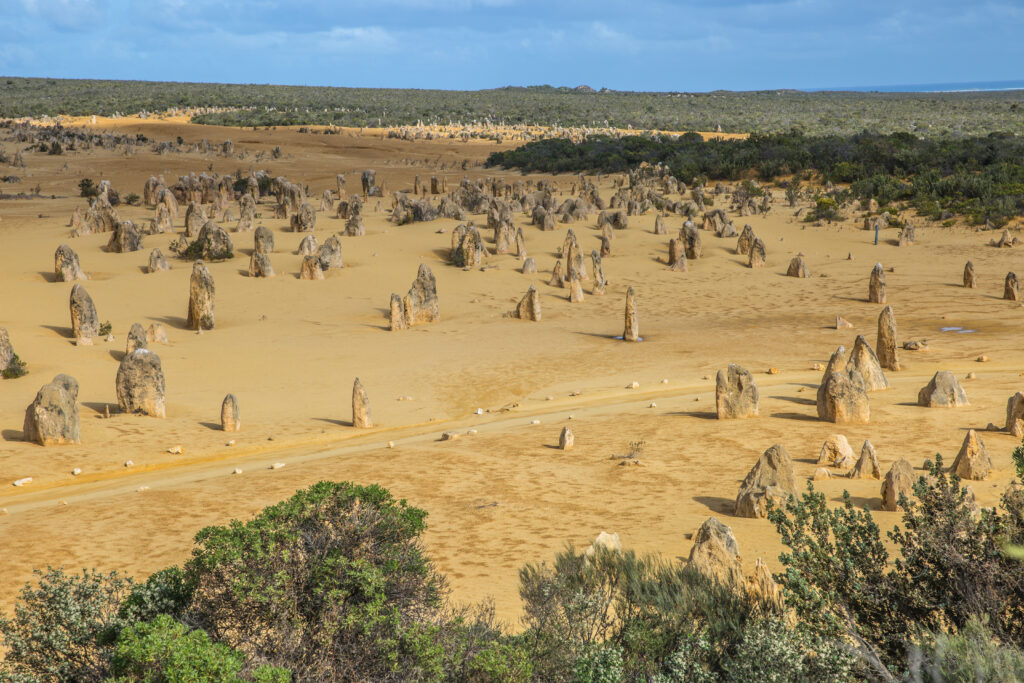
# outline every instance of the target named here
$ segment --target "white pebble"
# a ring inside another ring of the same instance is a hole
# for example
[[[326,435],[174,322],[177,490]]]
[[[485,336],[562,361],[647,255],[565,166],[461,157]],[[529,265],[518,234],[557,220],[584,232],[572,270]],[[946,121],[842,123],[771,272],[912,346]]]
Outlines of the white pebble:
[[[651,402],[649,406],[651,408],[656,408],[657,406],[658,405],[654,402]]]
[[[181,445],[175,445],[167,450],[168,453],[175,454],[179,454],[183,453],[183,449]]]
[[[639,382],[635,381],[634,380],[631,384],[626,387],[626,388],[631,389],[636,389],[640,387]]]
[[[278,469],[285,467],[285,463],[278,462],[271,465],[269,469],[275,470]]]
[[[76,467],[71,472],[73,476],[77,476],[77,475],[81,474],[82,470],[81,469]]]
[[[19,487],[29,484],[33,481],[33,477],[22,478],[14,481],[12,485]]]
[[[240,468],[236,468],[238,467],[234,468],[232,474],[242,474],[243,472],[244,471]]]
[[[126,460],[124,463],[124,467],[130,467],[134,465],[134,462],[131,460]]]
[[[475,429],[470,429],[466,432],[468,436],[469,435],[474,435],[478,433],[479,432]]]
[[[395,445],[394,442],[395,441],[388,441],[387,444],[387,448],[389,449],[393,449]]]
[[[662,385],[663,384],[668,384],[669,382],[670,381],[666,378],[665,378],[661,380]]]
[[[226,443],[226,446],[230,446],[228,447],[235,445],[236,441],[233,439]]]
[[[540,424],[540,420],[539,419],[535,419],[530,422],[531,425],[536,425]]]
[[[138,492],[141,492],[149,490],[150,487],[148,486],[142,486],[137,489]]]
[[[478,408],[475,412],[476,415],[482,415],[484,412],[482,408]]]

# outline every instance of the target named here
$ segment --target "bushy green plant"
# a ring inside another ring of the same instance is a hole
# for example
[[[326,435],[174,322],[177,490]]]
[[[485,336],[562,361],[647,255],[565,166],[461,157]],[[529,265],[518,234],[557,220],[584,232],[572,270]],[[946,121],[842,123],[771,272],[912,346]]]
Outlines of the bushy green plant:
[[[13,379],[21,377],[27,374],[27,365],[17,354],[13,354],[7,366],[0,374],[5,379]]]
[[[88,198],[99,196],[99,188],[95,186],[94,181],[90,178],[84,178],[79,182],[78,186],[80,190],[80,196]]]
[[[166,615],[158,615],[153,621],[136,623],[123,631],[114,646],[108,683],[188,683],[196,681],[216,681],[224,683],[234,683],[246,680],[239,675],[244,665],[244,656],[224,645],[211,642],[203,631],[190,629]],[[290,673],[281,669],[278,680],[290,681]]]
[[[983,681],[987,683],[1015,683],[1024,679],[1024,651],[1017,647],[1000,643],[980,618],[972,617],[959,632],[929,634],[927,646],[913,646],[909,658],[909,680],[939,683],[947,681]]]
[[[426,512],[394,499],[384,488],[323,481],[264,511],[250,521],[203,529],[197,536],[192,559],[186,564],[186,579],[196,587],[187,617],[217,641],[244,652],[250,658],[289,668],[301,679],[363,680],[413,679],[442,670],[443,650],[437,640],[437,622],[445,593],[444,581],[425,556],[419,538],[425,527]]]
[[[99,324],[98,333],[100,337],[105,337],[112,333],[112,325],[109,320]]]
[[[112,645],[120,633],[130,622],[120,614],[120,604],[132,588],[132,581],[116,572],[107,574],[85,569],[79,574],[69,574],[51,567],[44,572],[37,570],[35,585],[27,584],[20,593],[11,618],[0,618],[0,629],[6,654],[0,673],[14,680],[66,681],[87,683],[102,680],[108,668]]]

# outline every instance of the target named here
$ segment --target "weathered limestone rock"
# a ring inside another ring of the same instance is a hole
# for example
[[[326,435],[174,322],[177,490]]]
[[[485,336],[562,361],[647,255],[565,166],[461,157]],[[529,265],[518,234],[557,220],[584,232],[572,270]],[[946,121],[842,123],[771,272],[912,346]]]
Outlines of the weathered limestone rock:
[[[26,409],[23,431],[24,440],[46,446],[80,443],[80,423],[77,399],[79,388],[78,382],[73,378],[64,374],[58,374],[52,381],[41,388],[33,401]]]
[[[316,214],[312,207],[307,203],[303,202],[298,211],[290,217],[290,227],[293,232],[313,232],[316,222]]]
[[[845,347],[839,346],[836,351],[832,354],[823,374],[822,379],[817,390],[816,403],[818,417],[823,420],[828,419],[827,394],[827,387],[828,381],[832,374],[843,370],[847,362]]]
[[[670,270],[677,272],[686,272],[688,269],[688,263],[685,252],[685,246],[684,241],[680,239],[672,238],[669,243],[669,250],[668,263]]]
[[[81,269],[78,256],[68,244],[61,244],[54,253],[54,271],[57,281],[68,282],[89,279]]]
[[[854,325],[842,317],[837,315],[836,318],[835,329],[851,329]]]
[[[758,415],[758,407],[759,393],[751,373],[737,364],[729,364],[727,369],[718,371],[716,379],[716,409],[718,419],[725,419],[746,418]]]
[[[234,395],[229,393],[225,397],[222,403],[220,419],[222,430],[226,432],[233,432],[240,431],[241,425],[239,408],[237,399]]]
[[[148,341],[146,331],[141,324],[135,322],[131,327],[126,338],[126,354],[131,354],[134,350],[147,348]]]
[[[572,303],[580,303],[584,301],[583,291],[579,276],[577,272],[573,272],[570,276],[569,282],[570,288],[570,294],[569,301]]]
[[[251,277],[257,277],[261,278],[272,277],[275,275],[269,256],[266,252],[253,251],[251,255],[247,274]]]
[[[331,212],[333,209],[333,197],[331,192],[329,189],[325,189],[322,194],[320,206],[319,210],[322,212]]]
[[[453,246],[450,257],[454,265],[464,268],[476,268],[481,266],[485,252],[483,239],[478,227],[471,225],[466,226],[458,226],[453,233]]]
[[[392,293],[390,301],[389,316],[389,329],[392,331],[407,329],[405,309],[402,298],[397,293]]]
[[[562,261],[556,261],[552,270],[552,274],[548,283],[550,286],[565,287],[565,277],[563,273],[562,265]]]
[[[72,335],[77,345],[92,345],[92,338],[98,335],[99,329],[99,323],[94,303],[85,288],[76,283],[72,288],[70,296],[70,311]]]
[[[304,257],[315,256],[319,248],[319,244],[314,235],[311,234],[306,236],[301,240],[297,251],[299,255]]]
[[[1016,301],[1020,300],[1019,282],[1015,272],[1008,272],[1005,279],[1004,286],[1004,292],[1003,299],[1007,300]]]
[[[0,327],[0,373],[6,371],[11,365],[16,355],[14,351],[6,328]]]
[[[834,372],[825,380],[823,397],[824,403],[824,419],[837,424],[863,424],[869,422],[870,414],[868,398],[864,381],[859,372],[852,370],[848,372]]]
[[[320,259],[317,255],[308,255],[303,258],[300,269],[299,280],[324,280],[324,275]]]
[[[811,276],[803,254],[800,253],[791,260],[787,272],[787,276],[799,278],[807,278]]]
[[[876,343],[876,354],[880,364],[883,369],[895,371],[901,370],[898,354],[897,333],[893,310],[891,306],[887,305],[880,314],[878,320],[878,329]]]
[[[915,228],[908,223],[899,233],[898,242],[898,246],[903,247],[912,245],[916,240],[916,235]]]
[[[638,323],[636,297],[633,287],[630,286],[627,290],[625,309],[625,323],[623,337],[623,341],[635,342],[640,341],[638,329]]]
[[[744,227],[737,240],[736,249],[736,253],[742,255],[749,255],[756,236],[751,225],[747,224]]]
[[[1018,438],[1024,437],[1024,393],[1017,392],[1008,399],[1007,405],[1005,430],[1009,432]]]
[[[346,222],[345,235],[353,237],[365,236],[366,232],[365,223],[361,214],[357,214],[350,217]]]
[[[663,215],[659,213],[655,218],[654,224],[653,233],[657,235],[667,235],[667,230],[665,222]]]
[[[528,291],[518,304],[512,315],[516,318],[524,320],[537,321],[541,321],[541,305],[539,297],[535,287],[531,285]]]
[[[149,257],[148,270],[149,273],[154,273],[160,271],[170,270],[170,266],[166,259],[159,248],[154,248],[151,252]]]
[[[520,226],[515,233],[514,244],[514,253],[518,258],[523,259],[527,257],[524,233]]]
[[[748,595],[757,603],[767,606],[774,612],[782,613],[784,609],[784,600],[782,590],[773,578],[772,574],[764,560],[760,557],[755,559],[755,568],[753,574],[748,578],[746,587]]]
[[[186,237],[193,238],[197,236],[202,226],[206,223],[208,219],[201,205],[191,200],[186,209],[185,219]]]
[[[749,256],[749,268],[760,268],[765,266],[766,260],[766,248],[762,238],[756,237],[752,245]]]
[[[776,505],[781,505],[791,496],[796,497],[798,493],[792,461],[786,449],[781,444],[775,444],[762,454],[741,485],[735,504],[735,512],[737,516],[754,518],[767,516],[767,500],[773,500]]]
[[[976,288],[977,285],[974,265],[970,260],[965,265],[963,276],[963,286],[966,288]]]
[[[527,257],[523,262],[521,269],[521,273],[526,274],[537,274],[537,267],[535,259],[532,257]]]
[[[154,234],[173,233],[173,225],[170,212],[164,204],[157,205],[154,219],[151,227],[150,232]]]
[[[879,360],[862,335],[858,335],[849,359],[846,365],[846,371],[856,370],[862,376],[867,392],[889,389],[889,384],[882,370]]]
[[[872,303],[886,303],[886,281],[883,267],[881,263],[876,263],[871,272],[869,283],[869,292],[868,301]]]
[[[107,250],[116,253],[126,253],[140,250],[142,246],[142,237],[140,232],[133,222],[129,221],[124,221],[117,224],[107,245]]]
[[[607,283],[603,271],[602,256],[596,250],[592,250],[591,255],[593,277],[592,294],[596,296],[600,296],[604,294]]]
[[[689,222],[686,223],[680,232],[680,237],[684,242],[686,259],[695,260],[702,257],[702,241],[700,231],[696,226]]]
[[[164,325],[157,323],[153,323],[147,328],[146,335],[147,344],[150,343],[155,343],[168,344],[169,342]]]
[[[439,303],[436,284],[436,279],[429,267],[425,264],[420,264],[417,275],[408,293],[403,300],[406,322],[409,327],[421,324],[431,323],[440,319],[439,312]]]
[[[368,395],[358,376],[354,381],[352,392],[352,425],[357,428],[370,428],[374,426],[371,415]]]
[[[738,544],[731,528],[722,523],[716,517],[710,517],[700,526],[695,534],[687,565],[724,586],[740,586],[743,582],[743,573]]]
[[[938,407],[949,408],[969,405],[965,392],[953,373],[949,371],[938,371],[926,386],[919,391],[918,398],[918,405],[931,408]]]
[[[559,441],[559,449],[564,450],[571,450],[574,446],[574,433],[567,427],[563,427],[560,434]]]
[[[190,247],[190,254],[209,260],[233,259],[234,253],[233,243],[227,231],[212,221],[207,221],[200,230],[195,242]]]
[[[274,252],[274,236],[272,231],[261,225],[254,230],[254,251],[260,253],[269,254]]]
[[[854,453],[846,437],[841,434],[832,434],[826,439],[821,448],[817,462],[819,464],[824,464],[843,469],[851,467],[855,462],[855,458]]]
[[[887,474],[881,488],[881,510],[897,511],[899,498],[901,494],[912,498],[914,480],[913,469],[909,462],[902,458],[895,462]]]
[[[128,413],[140,413],[151,416],[162,418],[166,416],[165,397],[165,381],[160,360],[157,354],[147,349],[137,349],[123,358],[118,369],[116,380],[116,391],[118,403],[122,411]]]
[[[969,429],[966,435],[959,452],[950,469],[962,479],[975,480],[982,480],[986,478],[992,469],[992,462],[984,444],[974,429]]]
[[[881,473],[876,451],[874,447],[869,440],[864,440],[859,458],[854,467],[849,474],[849,478],[860,479],[872,478],[877,480],[881,478]]]
[[[208,269],[200,259],[193,263],[193,269],[190,279],[190,292],[186,323],[188,329],[198,330],[213,329],[215,320],[214,312],[215,294],[214,280]]]
[[[344,267],[342,253],[341,242],[337,235],[330,235],[318,249],[316,255],[320,262],[321,269],[326,271],[330,269],[340,269]]]

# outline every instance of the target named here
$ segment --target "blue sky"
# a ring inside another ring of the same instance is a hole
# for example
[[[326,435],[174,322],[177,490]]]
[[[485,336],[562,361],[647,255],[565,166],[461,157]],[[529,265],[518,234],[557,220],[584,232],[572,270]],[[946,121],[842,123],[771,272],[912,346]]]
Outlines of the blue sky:
[[[1024,79],[1024,0],[989,2],[937,0],[707,0],[703,1],[509,0],[293,0],[0,0],[0,75],[93,78],[466,89],[539,84],[604,87],[623,90],[696,91],[884,85]]]

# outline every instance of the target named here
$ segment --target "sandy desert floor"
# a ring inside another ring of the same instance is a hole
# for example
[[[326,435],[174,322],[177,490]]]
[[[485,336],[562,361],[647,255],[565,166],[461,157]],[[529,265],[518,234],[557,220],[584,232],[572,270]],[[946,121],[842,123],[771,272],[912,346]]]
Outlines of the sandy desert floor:
[[[735,241],[704,233],[704,256],[682,274],[666,269],[667,237],[652,234],[654,214],[632,218],[604,262],[608,291],[576,305],[547,281],[568,225],[545,234],[517,215],[540,273],[523,275],[513,255],[491,256],[488,270],[464,271],[446,263],[452,219],[394,227],[372,198],[367,205],[367,236],[342,238],[345,267],[320,281],[299,281],[298,236],[262,200],[260,223],[275,231],[274,279],[246,277],[252,233],[234,233],[236,258],[209,265],[217,287],[216,329],[199,335],[184,328],[190,264],[173,258],[171,272],[144,273],[150,248],[167,249],[174,235],[147,236],[139,253],[107,253],[107,233],[70,239],[67,218],[86,201],[76,195],[80,178],[109,179],[122,196],[141,190],[149,175],[247,171],[251,164],[308,185],[314,198],[346,172],[351,193],[363,168],[374,168],[389,191],[411,188],[414,174],[446,176],[450,190],[464,177],[519,176],[478,165],[491,151],[509,146],[483,141],[401,141],[354,133],[324,135],[202,127],[164,121],[103,120],[97,126],[164,139],[232,141],[249,159],[142,151],[128,158],[103,149],[61,156],[27,153],[13,193],[39,184],[44,199],[0,200],[0,320],[31,374],[0,383],[0,608],[7,610],[35,567],[122,569],[139,576],[187,558],[197,530],[247,516],[320,479],[378,483],[430,513],[426,544],[460,601],[493,597],[500,616],[515,625],[519,616],[518,567],[549,558],[567,543],[587,544],[602,530],[618,533],[627,547],[685,558],[696,526],[713,514],[734,528],[748,572],[759,556],[778,569],[779,540],[768,521],[733,517],[732,506],[740,481],[764,449],[781,442],[794,457],[798,479],[810,479],[821,444],[830,433],[844,433],[856,450],[870,437],[884,470],[902,456],[917,466],[940,451],[951,463],[968,428],[1003,424],[1007,397],[1022,387],[1024,310],[1000,297],[1006,272],[1021,269],[1019,250],[986,247],[991,234],[964,227],[938,228],[917,220],[917,245],[897,248],[893,229],[876,245],[855,223],[810,227],[778,200],[769,215],[744,218],[768,244],[767,268],[752,271],[734,251]],[[813,396],[822,373],[811,368],[861,333],[874,345],[879,305],[866,302],[869,273],[876,260],[884,264],[901,340],[927,340],[929,351],[901,352],[905,370],[887,373],[892,389],[871,394],[871,424],[841,427],[817,420]],[[133,322],[165,324],[171,343],[151,347],[161,356],[167,384],[167,419],[103,413],[116,403],[114,377]],[[62,371],[79,379],[82,445],[45,448],[21,441],[24,411],[40,386]],[[77,348],[70,339],[69,284],[53,281],[53,251],[64,241],[77,250],[100,321],[111,321],[115,341]],[[421,262],[437,276],[442,321],[400,332],[387,331],[388,296],[407,291]],[[714,374],[732,361],[753,371],[761,391],[760,417],[730,422],[714,419]],[[963,382],[971,406],[946,410],[917,407],[917,392],[937,370],[952,370]],[[988,480],[971,483],[981,504],[995,503],[1011,476],[1012,435],[982,433],[997,468]],[[815,484],[836,501],[847,488],[857,502],[878,509],[880,481],[837,478]],[[350,426],[352,381],[358,375],[369,393],[377,428],[361,431]],[[542,295],[543,319],[539,324],[503,317],[533,283]],[[621,342],[625,290],[637,290],[642,343]],[[225,435],[218,423],[221,400],[229,391],[239,398],[243,431]],[[574,227],[586,253],[600,245],[595,213]],[[789,259],[804,252],[812,278],[784,277]],[[321,213],[314,232],[321,242],[345,223]],[[642,439],[641,466],[621,466],[617,456]],[[574,451],[556,450],[559,431],[569,423],[577,437]],[[978,271],[978,289],[960,287],[964,263],[970,258]],[[284,158],[255,164],[251,154],[281,145]],[[151,218],[152,209],[121,206],[122,218]],[[883,530],[899,521],[896,513],[876,512]],[[835,330],[836,314],[851,320],[854,329]],[[574,178],[554,177],[565,196]],[[675,235],[683,218],[669,217],[669,234]],[[601,196],[612,195],[611,178],[603,178]],[[29,486],[10,486],[21,477],[33,477]],[[441,442],[449,429],[464,436]]]

